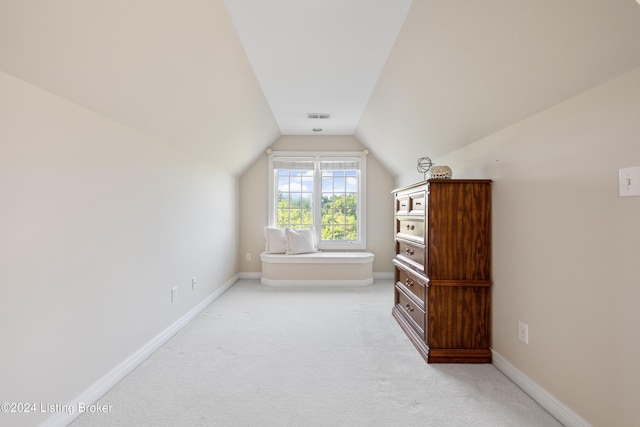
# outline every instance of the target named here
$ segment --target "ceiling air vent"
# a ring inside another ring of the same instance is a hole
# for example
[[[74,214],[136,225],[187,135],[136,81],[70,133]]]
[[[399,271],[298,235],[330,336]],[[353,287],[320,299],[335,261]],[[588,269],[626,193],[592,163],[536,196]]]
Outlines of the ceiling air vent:
[[[310,119],[330,119],[331,115],[332,114],[326,113],[307,113],[307,118]]]

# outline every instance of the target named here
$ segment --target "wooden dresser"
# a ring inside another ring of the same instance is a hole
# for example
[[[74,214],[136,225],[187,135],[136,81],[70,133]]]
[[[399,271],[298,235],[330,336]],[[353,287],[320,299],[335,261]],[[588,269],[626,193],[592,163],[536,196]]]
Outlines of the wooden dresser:
[[[394,190],[395,216],[395,301],[392,314],[408,337],[428,363],[490,363],[491,297],[491,180],[425,180],[413,185]]]

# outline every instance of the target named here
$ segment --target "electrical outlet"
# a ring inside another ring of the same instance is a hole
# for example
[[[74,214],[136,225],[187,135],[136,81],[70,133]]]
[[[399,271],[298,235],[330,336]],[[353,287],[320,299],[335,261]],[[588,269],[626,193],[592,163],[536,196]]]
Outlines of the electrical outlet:
[[[192,290],[196,288],[197,286],[197,281],[196,277],[193,277],[192,280]]]
[[[252,256],[250,252],[247,252],[245,255],[245,261],[249,262],[250,261],[251,261]]]
[[[525,323],[519,320],[518,325],[518,336],[520,340],[526,344],[528,344],[528,325]]]
[[[171,301],[172,303],[176,301],[177,299],[177,293],[178,289],[177,287],[173,287],[171,290]]]

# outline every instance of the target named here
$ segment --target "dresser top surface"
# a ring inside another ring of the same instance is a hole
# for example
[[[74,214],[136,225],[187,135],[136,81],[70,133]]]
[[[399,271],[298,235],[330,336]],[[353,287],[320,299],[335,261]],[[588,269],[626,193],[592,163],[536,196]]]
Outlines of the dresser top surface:
[[[430,179],[411,184],[403,187],[398,188],[393,190],[392,193],[400,192],[408,190],[429,184],[437,184],[439,185],[469,183],[490,183],[493,181],[490,179]]]

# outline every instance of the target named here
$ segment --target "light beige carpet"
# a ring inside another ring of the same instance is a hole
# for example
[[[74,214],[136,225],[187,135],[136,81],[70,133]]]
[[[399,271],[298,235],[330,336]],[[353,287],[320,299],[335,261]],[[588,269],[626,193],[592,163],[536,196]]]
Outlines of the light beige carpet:
[[[560,426],[558,422],[492,365],[427,365],[402,332],[391,315],[393,297],[391,280],[378,281],[372,286],[354,289],[297,290],[268,288],[253,280],[241,280],[224,294],[152,356],[98,401],[113,407],[108,414],[83,414],[71,425],[75,427],[90,426],[464,426]]]

